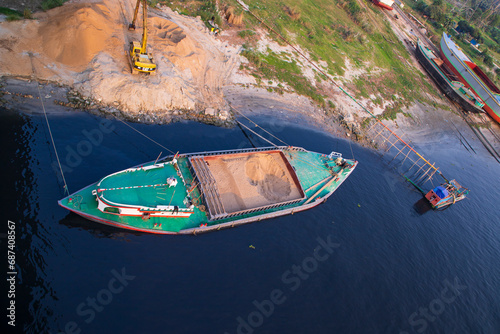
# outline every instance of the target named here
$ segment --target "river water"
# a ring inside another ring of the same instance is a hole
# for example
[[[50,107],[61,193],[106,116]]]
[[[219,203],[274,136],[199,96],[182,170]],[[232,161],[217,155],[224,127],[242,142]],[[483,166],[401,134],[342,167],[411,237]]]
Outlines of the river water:
[[[464,150],[450,134],[442,133],[418,146],[427,157],[437,162],[443,172],[471,189],[469,198],[442,212],[417,213],[413,205],[422,197],[377,153],[314,129],[265,117],[256,120],[288,144],[323,153],[339,151],[349,158],[353,156],[361,163],[350,177],[326,203],[306,212],[196,236],[162,236],[127,232],[88,221],[59,207],[56,201],[64,196],[55,156],[43,114],[4,110],[0,112],[0,130],[2,138],[2,228],[0,241],[7,278],[8,220],[15,224],[16,289],[14,298],[6,298],[8,286],[2,292],[5,309],[15,300],[15,327],[7,325],[9,318],[3,317],[2,327],[13,333],[366,333],[500,333],[500,216],[498,212],[500,166],[472,139],[478,155]],[[48,115],[70,193],[108,174],[155,158],[166,151],[118,121],[107,121],[87,113],[60,109]],[[226,129],[189,122],[167,125],[132,125],[174,152],[194,152],[268,145],[260,139],[238,128]]]

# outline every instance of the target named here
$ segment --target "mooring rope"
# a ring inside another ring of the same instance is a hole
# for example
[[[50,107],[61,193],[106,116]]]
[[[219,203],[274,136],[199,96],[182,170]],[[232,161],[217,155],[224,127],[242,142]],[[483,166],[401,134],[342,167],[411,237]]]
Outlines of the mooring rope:
[[[272,137],[276,139],[287,146],[291,146],[290,145],[278,137],[263,128],[255,122],[242,113],[237,109],[231,105],[231,109],[235,111],[240,115],[246,119],[257,127],[261,129]]]
[[[154,140],[148,136],[130,125],[115,115],[113,115],[116,119],[133,130],[140,134],[154,143],[163,148],[171,153],[175,155],[177,153],[169,149],[163,145]]]
[[[288,144],[284,141],[263,128],[255,122],[243,114],[233,107],[231,106],[232,109],[259,128],[274,138],[275,138],[286,145],[286,146],[290,147],[292,146]],[[237,123],[253,133],[262,139],[269,143],[275,147],[279,147],[277,145],[256,132],[251,129],[242,123],[240,121],[236,120]],[[296,160],[297,159],[311,166],[320,170],[326,170],[328,169],[324,167],[320,164],[317,164],[317,165],[300,157],[301,156],[296,156]],[[351,154],[352,152],[352,146],[351,148]],[[354,156],[353,154],[353,158],[354,160]]]
[[[279,146],[272,142],[242,123],[240,121],[236,120],[237,123],[253,133],[270,144],[275,147]],[[237,112],[248,120],[267,133],[273,137],[277,139],[286,145],[286,146],[290,147],[292,147],[282,140],[266,130],[250,119],[241,113],[237,111]],[[323,170],[328,169],[319,164],[317,165],[298,156],[296,158],[301,161],[311,166],[320,170]],[[235,109],[232,107],[233,110],[237,110]]]
[[[236,120],[237,123],[253,133],[265,141],[271,144],[272,146],[277,147],[279,146],[277,145],[271,141],[267,139],[253,130],[248,127],[242,123]]]
[[[352,159],[355,160],[353,151],[352,147],[351,140],[349,140],[350,149],[351,151]]]
[[[40,101],[41,101],[42,107],[47,125],[47,126],[53,147],[55,152],[56,158],[60,171],[64,184],[64,189],[66,194],[69,195],[69,190],[67,185],[62,167],[60,161],[54,139],[51,130],[50,124],[47,115],[43,100],[40,89],[40,85],[38,81],[33,63],[33,55],[30,51],[29,53],[32,69],[32,73],[36,83],[39,97]]]
[[[275,147],[279,147],[277,145],[259,134],[248,127],[242,123],[236,120],[237,123],[253,133],[270,144]],[[311,166],[320,170],[323,170],[328,169],[319,164],[318,165],[311,163],[311,162],[304,159],[299,156],[295,158]],[[284,143],[284,142],[267,131],[259,126],[259,125],[252,121],[255,125],[262,129],[271,135]],[[291,146],[285,143],[289,148]]]

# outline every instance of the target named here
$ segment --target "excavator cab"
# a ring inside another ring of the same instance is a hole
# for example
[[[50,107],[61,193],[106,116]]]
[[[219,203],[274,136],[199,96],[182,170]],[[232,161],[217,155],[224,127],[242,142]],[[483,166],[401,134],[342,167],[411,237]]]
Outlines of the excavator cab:
[[[143,73],[147,73],[151,75],[156,75],[156,65],[153,57],[151,53],[147,53],[145,54],[141,52],[142,48],[140,42],[134,41],[130,43],[129,55],[131,62],[132,70],[132,74],[137,74],[141,72]]]
[[[129,59],[131,66],[131,70],[132,74],[145,73],[152,75],[156,75],[156,64],[152,55],[152,54],[147,52],[147,5],[145,0],[137,0],[132,23],[128,27],[129,30],[135,30],[136,26],[135,25],[140,4],[142,3],[143,7],[143,32],[142,39],[141,43],[134,41],[130,42],[129,51]]]

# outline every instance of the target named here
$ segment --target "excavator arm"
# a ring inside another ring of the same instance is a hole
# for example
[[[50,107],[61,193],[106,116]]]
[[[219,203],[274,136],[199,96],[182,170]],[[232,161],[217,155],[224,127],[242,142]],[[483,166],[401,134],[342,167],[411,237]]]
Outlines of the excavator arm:
[[[141,53],[146,54],[147,52],[147,7],[146,0],[142,0],[143,4],[143,29],[142,42]]]
[[[134,12],[134,16],[131,25],[130,23],[128,29],[131,30],[135,30],[136,26],[135,25],[137,18],[139,8],[141,1],[142,0],[137,0],[137,1]],[[143,5],[144,7],[144,4]]]

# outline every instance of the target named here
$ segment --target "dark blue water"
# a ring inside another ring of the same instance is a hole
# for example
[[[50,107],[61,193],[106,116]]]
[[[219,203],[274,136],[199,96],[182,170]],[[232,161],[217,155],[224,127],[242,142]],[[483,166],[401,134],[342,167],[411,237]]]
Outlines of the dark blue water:
[[[353,144],[352,152],[360,164],[351,176],[325,204],[307,212],[197,236],[162,236],[131,233],[90,222],[58,207],[57,200],[63,197],[62,183],[54,167],[55,158],[43,116],[2,110],[0,128],[2,139],[1,244],[7,274],[7,220],[16,222],[16,328],[7,325],[8,318],[2,317],[2,326],[14,333],[406,333],[500,333],[500,216],[498,212],[500,167],[474,142],[479,155],[472,155],[458,146],[452,136],[443,136],[442,142],[428,142],[419,146],[431,160],[437,161],[443,172],[471,189],[470,197],[446,211],[418,214],[412,206],[422,197],[375,153]],[[102,119],[82,112],[61,112],[48,115],[70,192],[75,191],[112,172],[155,159],[163,149],[116,121],[111,121],[97,132]],[[247,138],[239,128],[225,129],[188,122],[165,126],[133,125],[173,151],[185,152],[226,149],[266,144],[254,136]],[[289,144],[324,153],[336,150],[351,158],[350,144],[313,129],[265,118],[258,121]],[[4,311],[8,306],[7,286],[2,291]]]

